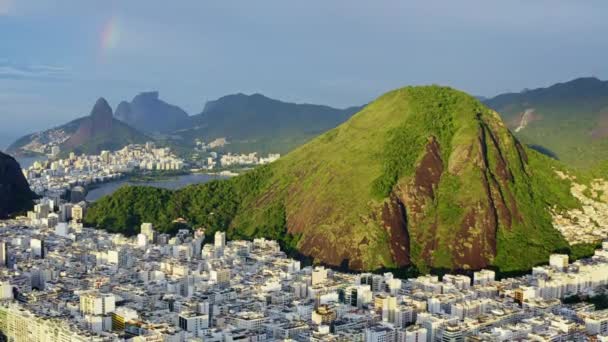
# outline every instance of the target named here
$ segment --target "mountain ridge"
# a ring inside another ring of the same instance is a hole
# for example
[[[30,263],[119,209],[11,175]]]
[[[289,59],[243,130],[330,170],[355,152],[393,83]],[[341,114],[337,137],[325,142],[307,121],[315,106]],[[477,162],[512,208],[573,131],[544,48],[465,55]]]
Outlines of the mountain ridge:
[[[528,145],[540,146],[552,152],[555,156],[569,165],[584,169],[591,168],[599,161],[608,159],[608,81],[602,81],[594,77],[583,77],[559,83],[547,87],[528,90],[522,92],[501,94],[489,99],[483,100],[485,104],[499,112],[510,129],[514,129],[518,138]]]
[[[467,94],[446,87],[424,86],[403,88],[384,94],[342,124],[294,150],[274,163],[256,169],[233,179],[192,186],[174,192],[142,187],[123,188],[115,195],[101,199],[92,206],[86,218],[88,224],[116,231],[128,226],[134,233],[138,223],[145,221],[156,222],[167,230],[174,215],[184,218],[194,226],[205,226],[211,234],[216,229],[226,230],[231,239],[271,238],[278,240],[286,250],[313,258],[316,262],[358,270],[417,267],[424,271],[434,268],[457,269],[473,269],[495,267],[505,272],[527,269],[540,262],[546,261],[550,253],[569,248],[568,243],[553,226],[549,208],[569,208],[581,205],[571,196],[569,183],[555,176],[558,164],[522,145],[507,128],[498,115]],[[147,210],[139,210],[144,202]]]
[[[184,110],[179,107],[160,100],[158,91],[141,92],[129,102],[124,101],[120,102],[113,115],[118,119],[139,130],[150,133],[167,133],[179,129],[188,125],[190,117]]]
[[[227,152],[240,152],[244,153],[261,152],[286,153],[310,139],[343,122],[362,107],[351,107],[343,109],[337,109],[329,106],[303,103],[294,103],[273,99],[258,93],[249,95],[238,93],[224,96],[206,103],[202,112],[196,115],[191,116],[192,130],[180,132],[181,136],[188,141],[203,137],[208,141],[220,138],[227,138],[230,143],[227,147]]]
[[[340,124],[362,107],[352,107],[337,109],[329,106],[301,103],[293,103],[273,99],[258,93],[248,95],[241,93],[227,95],[206,103],[202,112],[191,116],[177,106],[168,103],[160,99],[158,90],[136,94],[131,102],[121,101],[116,108],[113,117],[124,125],[113,122],[113,126],[119,126],[126,132],[125,125],[171,145],[182,148],[194,148],[199,141],[209,142],[218,138],[228,138],[228,143],[221,152],[244,153],[286,153],[314,137]],[[50,153],[48,147],[50,143],[61,145],[74,134],[86,117],[81,117],[70,122],[47,130],[26,135],[18,139],[10,145],[7,151],[17,155]]]
[[[40,154],[50,153],[50,146],[59,146],[63,155],[71,152],[93,154],[97,154],[104,150],[113,150],[121,148],[125,145],[132,143],[143,143],[151,139],[128,125],[114,118],[111,107],[104,98],[99,98],[94,105],[88,115],[71,121],[66,124],[44,131],[30,134],[19,139],[8,148],[7,152],[17,155],[26,155],[31,153]]]

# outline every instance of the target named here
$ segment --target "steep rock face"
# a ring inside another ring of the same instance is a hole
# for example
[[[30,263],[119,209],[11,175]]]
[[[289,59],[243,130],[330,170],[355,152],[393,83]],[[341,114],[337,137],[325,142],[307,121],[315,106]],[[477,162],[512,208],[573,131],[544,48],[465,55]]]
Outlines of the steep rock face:
[[[76,131],[64,144],[64,146],[70,149],[77,147],[96,137],[112,131],[113,121],[112,109],[104,98],[97,99],[97,101],[91,111],[89,117],[81,122],[80,125]]]
[[[66,124],[48,130],[27,135],[19,139],[9,147],[8,152],[14,155],[41,154],[49,154],[53,146],[59,146],[63,153],[73,152],[94,154],[104,150],[112,150],[121,148],[130,143],[143,143],[152,139],[113,117],[112,109],[105,99],[101,98],[96,101],[89,115],[74,120]]]
[[[130,103],[124,101],[120,103],[115,112],[115,117],[133,127],[146,132],[158,132],[165,133],[187,127],[189,122],[189,117],[187,113],[179,107],[172,105],[160,100],[158,91],[139,93]]]
[[[478,269],[492,265],[497,252],[498,229],[511,229],[514,219],[521,221],[511,188],[514,178],[511,169],[524,170],[525,153],[507,132],[502,133],[507,142],[502,142],[498,138],[500,127],[491,128],[492,122],[488,123],[478,116],[479,123],[476,128],[476,134],[459,137],[460,143],[451,153],[447,163],[442,160],[440,145],[435,137],[431,136],[411,178],[405,178],[397,186],[395,191],[407,207],[409,221],[408,230],[416,244],[411,249],[412,257],[422,264],[440,267],[472,269]],[[474,190],[467,196],[459,196],[458,191]],[[511,160],[506,155],[502,149],[510,149]]]
[[[408,221],[406,208],[401,199],[393,195],[384,205],[382,209],[382,222],[387,232],[391,255],[397,267],[402,267],[410,265],[410,238],[408,228]]]
[[[111,107],[104,98],[99,98],[91,110],[90,115],[79,120],[79,125],[75,132],[61,145],[62,151],[73,151],[79,153],[95,154],[103,150],[112,150],[124,147],[125,145],[133,143],[143,143],[151,139],[121,121],[114,119]]]
[[[0,219],[4,219],[13,214],[30,209],[33,204],[34,195],[31,191],[18,163],[13,157],[0,152]]]
[[[114,114],[117,119],[122,121],[126,123],[131,123],[135,122],[136,119],[133,114],[130,103],[126,101],[121,101],[117,107],[116,106],[115,114]]]

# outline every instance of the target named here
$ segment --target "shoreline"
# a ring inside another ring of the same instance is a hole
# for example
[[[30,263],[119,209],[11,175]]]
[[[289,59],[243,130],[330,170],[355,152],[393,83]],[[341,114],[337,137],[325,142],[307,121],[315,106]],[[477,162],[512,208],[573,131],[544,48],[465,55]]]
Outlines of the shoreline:
[[[135,173],[123,174],[123,176],[104,182],[91,183],[85,187],[87,193],[84,199],[88,202],[94,202],[102,197],[109,195],[119,188],[125,186],[142,186],[172,189],[178,189],[189,185],[205,183],[217,179],[226,179],[226,175],[203,172],[193,172],[187,170],[173,173]],[[91,192],[107,186],[109,190],[102,190],[100,195],[96,194],[94,199],[90,199]],[[181,177],[194,177],[192,178],[180,181]],[[168,186],[162,186],[164,182]]]

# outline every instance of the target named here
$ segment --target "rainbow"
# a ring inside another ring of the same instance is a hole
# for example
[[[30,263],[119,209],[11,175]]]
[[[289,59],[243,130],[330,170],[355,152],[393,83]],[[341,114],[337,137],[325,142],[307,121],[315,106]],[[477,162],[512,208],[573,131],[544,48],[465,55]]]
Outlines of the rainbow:
[[[117,17],[113,16],[105,23],[101,32],[100,43],[100,49],[102,53],[110,50],[116,47],[120,38],[120,34]]]

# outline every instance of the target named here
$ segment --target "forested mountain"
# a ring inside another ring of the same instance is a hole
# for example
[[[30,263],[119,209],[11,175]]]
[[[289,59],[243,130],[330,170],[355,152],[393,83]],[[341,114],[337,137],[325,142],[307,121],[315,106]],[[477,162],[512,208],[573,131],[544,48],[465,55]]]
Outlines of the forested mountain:
[[[210,235],[216,229],[226,230],[232,239],[262,237],[280,240],[285,249],[327,264],[361,270],[415,266],[425,271],[433,268],[456,269],[475,269],[492,266],[506,272],[528,269],[537,263],[546,261],[551,252],[569,248],[568,244],[552,224],[549,208],[571,208],[581,205],[570,195],[570,182],[555,175],[560,164],[522,145],[507,128],[497,113],[467,94],[448,88],[430,86],[402,88],[383,95],[341,125],[321,135],[275,162],[232,179],[191,186],[175,192],[153,188],[127,187],[95,203],[88,212],[85,222],[95,226],[134,234],[141,222],[156,222],[165,232],[173,229],[172,220],[184,217],[193,227],[206,226]]]

